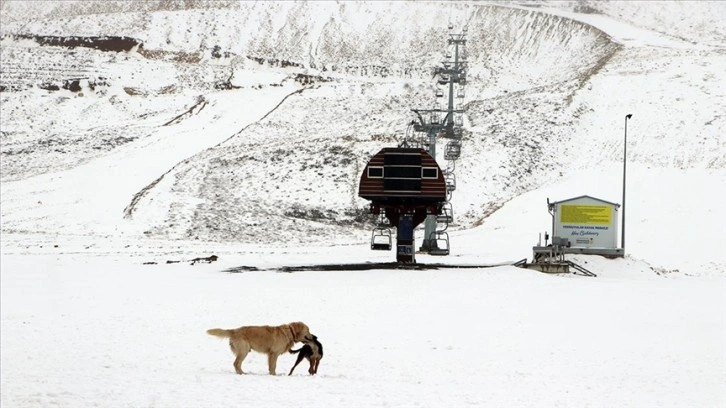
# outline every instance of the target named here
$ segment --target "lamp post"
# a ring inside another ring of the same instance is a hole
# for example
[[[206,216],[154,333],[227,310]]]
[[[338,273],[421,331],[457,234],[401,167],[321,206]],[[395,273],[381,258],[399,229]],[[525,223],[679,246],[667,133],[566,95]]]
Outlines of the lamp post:
[[[622,202],[622,212],[621,241],[621,245],[623,253],[623,256],[625,256],[625,209],[626,187],[626,173],[627,151],[627,126],[628,120],[632,118],[632,114],[626,114],[625,117],[625,126],[624,145],[623,168],[623,179]]]

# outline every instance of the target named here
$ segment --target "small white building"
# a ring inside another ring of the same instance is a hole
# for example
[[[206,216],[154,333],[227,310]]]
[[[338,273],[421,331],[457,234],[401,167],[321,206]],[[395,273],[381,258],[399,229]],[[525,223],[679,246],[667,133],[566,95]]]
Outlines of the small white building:
[[[548,203],[548,209],[553,218],[552,236],[569,239],[569,248],[574,249],[580,248],[586,250],[584,251],[569,250],[565,252],[580,252],[597,253],[597,251],[587,251],[589,249],[604,249],[606,253],[617,249],[619,204],[584,195],[560,201]]]

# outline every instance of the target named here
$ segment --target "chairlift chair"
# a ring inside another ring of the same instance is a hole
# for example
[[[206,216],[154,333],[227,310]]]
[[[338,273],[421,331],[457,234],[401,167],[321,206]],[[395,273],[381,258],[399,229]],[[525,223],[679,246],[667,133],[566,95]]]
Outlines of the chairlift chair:
[[[461,139],[463,135],[463,131],[461,127],[455,127],[453,130],[453,139],[461,140],[459,139]]]
[[[380,225],[373,229],[371,237],[371,250],[391,250],[392,246],[392,241],[391,230],[388,226]]]
[[[450,246],[449,237],[447,232],[437,231],[431,234],[431,239],[434,243],[433,247],[429,251],[429,255],[438,256],[448,256],[450,253]]]
[[[453,173],[455,171],[456,165],[456,160],[449,160],[448,159],[446,168],[444,171],[445,174]]]
[[[447,226],[453,222],[453,208],[451,202],[445,202],[442,207],[441,214],[437,215],[437,223],[445,224]]]
[[[445,160],[456,160],[460,157],[461,151],[461,143],[457,140],[453,140],[448,142],[445,146],[444,155]]]
[[[454,173],[450,173],[445,175],[445,180],[447,191],[455,191],[456,187],[456,182],[455,175]]]

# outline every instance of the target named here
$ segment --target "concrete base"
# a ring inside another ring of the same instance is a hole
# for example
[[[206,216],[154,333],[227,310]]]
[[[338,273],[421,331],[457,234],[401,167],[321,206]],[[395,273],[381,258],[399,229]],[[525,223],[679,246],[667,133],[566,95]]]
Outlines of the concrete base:
[[[569,264],[565,263],[525,263],[520,266],[524,268],[535,270],[546,273],[570,273],[570,269]]]
[[[419,252],[426,253],[433,249],[437,249],[437,245],[436,240],[432,239],[423,239],[423,240],[419,249]]]
[[[563,247],[558,247],[559,251],[564,254],[575,254],[598,255],[610,258],[624,257],[624,250],[621,248],[616,248],[612,249],[608,248],[585,248]],[[553,251],[553,247],[549,246],[546,247],[542,246],[534,246],[533,249],[534,254],[554,255]]]

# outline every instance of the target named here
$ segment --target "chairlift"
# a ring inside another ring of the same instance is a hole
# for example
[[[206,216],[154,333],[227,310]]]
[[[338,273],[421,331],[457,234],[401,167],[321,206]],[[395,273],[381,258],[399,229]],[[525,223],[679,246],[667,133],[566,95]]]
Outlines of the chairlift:
[[[460,98],[464,98],[465,96],[464,88],[463,87],[459,87],[459,89],[457,91],[457,97]]]
[[[448,142],[445,146],[444,156],[445,160],[456,160],[460,157],[461,151],[461,143],[457,140],[453,140]]]
[[[439,89],[436,90],[436,97],[443,97],[444,95],[444,94],[443,90],[439,88]]]
[[[446,256],[450,254],[450,245],[448,233],[443,231],[436,231],[431,234],[431,240],[433,244],[429,251],[429,255],[438,256]]]
[[[456,187],[456,182],[455,175],[454,173],[450,173],[445,175],[445,182],[447,190],[447,192],[450,192],[455,191]]]
[[[448,160],[446,169],[444,170],[445,174],[452,173],[453,173],[455,169],[455,165],[456,161],[454,160]]]
[[[462,132],[461,125],[457,126],[454,119],[454,115],[448,114],[446,118],[445,128],[439,136],[446,139],[461,139]]]
[[[391,250],[392,246],[392,242],[391,229],[386,225],[380,224],[375,228],[373,229],[371,237],[371,250]]]
[[[445,202],[442,207],[441,213],[437,215],[437,223],[445,224],[447,226],[453,222],[453,208],[451,202]]]

